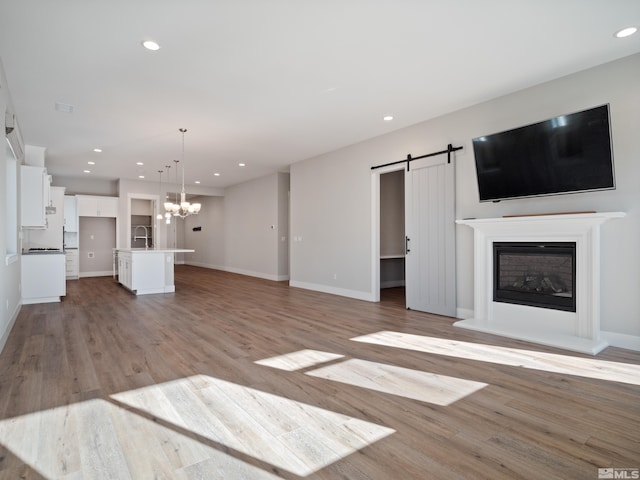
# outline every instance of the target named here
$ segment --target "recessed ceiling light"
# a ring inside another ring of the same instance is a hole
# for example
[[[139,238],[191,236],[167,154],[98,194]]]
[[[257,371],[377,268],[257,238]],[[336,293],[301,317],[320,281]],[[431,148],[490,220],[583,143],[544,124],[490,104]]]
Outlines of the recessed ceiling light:
[[[93,151],[94,152],[98,153],[102,153],[103,150],[99,148],[94,148]]]
[[[85,170],[82,172],[87,173],[91,173],[91,171],[89,170]]]
[[[637,27],[628,27],[620,30],[615,33],[616,38],[623,38],[632,35],[638,31]]]
[[[195,183],[196,184],[200,184],[201,182],[196,180]]]
[[[146,177],[143,175],[139,175],[138,178],[143,179]]]
[[[87,165],[95,165],[95,162],[91,161],[86,162],[89,164]]]
[[[145,165],[144,164],[143,162],[136,162],[136,165],[141,166]]]
[[[394,117],[390,115],[386,115],[388,116],[384,116],[383,119],[385,121],[389,121],[393,120]]]
[[[246,165],[245,163],[239,163],[238,166],[243,167],[247,166]]]
[[[220,173],[216,173],[218,172],[214,173],[214,176],[220,176]]]
[[[143,47],[147,49],[152,51],[156,51],[160,49],[160,48],[159,44],[153,41],[149,40],[142,42]]]

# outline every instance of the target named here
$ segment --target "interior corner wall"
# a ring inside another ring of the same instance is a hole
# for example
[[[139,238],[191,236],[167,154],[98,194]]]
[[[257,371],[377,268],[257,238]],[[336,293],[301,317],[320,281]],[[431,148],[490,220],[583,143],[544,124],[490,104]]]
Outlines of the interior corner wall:
[[[20,310],[21,305],[19,288],[21,283],[20,260],[8,264],[3,258],[0,267],[0,290],[2,294],[0,306],[0,352],[3,349],[12,327]],[[5,132],[5,112],[12,107],[9,90],[1,61],[0,62],[0,121],[1,131]],[[2,218],[5,218],[7,196],[6,187],[6,140],[0,148],[0,210]],[[0,226],[0,251],[4,257],[6,250],[6,221],[1,221]],[[18,181],[17,196],[20,200],[20,184],[19,180],[20,168],[18,166]],[[18,220],[20,217],[18,209]]]
[[[273,174],[230,187],[225,190],[224,209],[224,233],[225,269],[229,271],[274,280],[279,280],[278,273],[278,174]]]
[[[278,217],[277,226],[278,232],[277,236],[278,240],[278,267],[277,274],[279,280],[289,280],[289,212],[290,204],[289,206],[290,175],[287,173],[277,173],[278,186],[277,184],[278,204]]]
[[[640,127],[640,53],[514,93],[291,165],[291,284],[361,298],[375,298],[371,289],[371,221],[372,215],[371,166],[404,159],[409,152],[413,157],[445,149],[448,143],[465,148],[455,154],[456,174],[456,218],[486,218],[506,215],[580,211],[624,211],[627,217],[603,224],[601,242],[601,316],[602,330],[640,340],[640,248],[640,187],[640,149],[636,138]],[[472,145],[472,138],[525,125],[560,115],[578,111],[606,103],[610,104],[616,183],[616,190],[483,203],[479,202]],[[456,226],[457,304],[460,311],[473,311],[473,232],[466,226]]]

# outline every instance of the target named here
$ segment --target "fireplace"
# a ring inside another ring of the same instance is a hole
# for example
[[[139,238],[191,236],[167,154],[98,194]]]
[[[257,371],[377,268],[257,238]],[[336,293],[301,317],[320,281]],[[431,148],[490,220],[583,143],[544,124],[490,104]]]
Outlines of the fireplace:
[[[474,229],[474,310],[453,325],[461,327],[585,353],[596,354],[608,345],[600,334],[600,228],[605,221],[626,216],[623,212],[585,213],[457,220],[458,224],[466,225]],[[498,258],[498,268],[494,263],[494,257]]]
[[[493,301],[574,312],[576,311],[576,264],[575,260],[576,246],[575,242],[493,242]]]

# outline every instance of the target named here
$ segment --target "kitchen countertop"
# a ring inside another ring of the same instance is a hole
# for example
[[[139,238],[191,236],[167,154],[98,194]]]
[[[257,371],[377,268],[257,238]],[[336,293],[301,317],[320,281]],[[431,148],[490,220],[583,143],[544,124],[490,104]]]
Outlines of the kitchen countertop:
[[[196,251],[192,249],[165,248],[151,248],[147,249],[145,248],[116,248],[113,250],[118,252],[141,253],[189,253]]]
[[[63,255],[65,251],[59,250],[54,251],[50,250],[41,250],[39,251],[24,251],[23,250],[22,255],[59,255],[57,254]]]

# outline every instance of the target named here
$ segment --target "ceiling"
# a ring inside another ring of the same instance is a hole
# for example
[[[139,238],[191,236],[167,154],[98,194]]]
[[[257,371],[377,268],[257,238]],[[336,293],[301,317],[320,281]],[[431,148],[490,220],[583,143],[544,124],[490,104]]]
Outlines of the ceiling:
[[[19,0],[0,0],[0,53],[25,144],[47,147],[46,165],[51,174],[94,178],[159,180],[158,170],[182,157],[180,128],[185,128],[185,172],[187,189],[198,179],[204,187],[224,187],[288,168],[290,164],[586,68],[640,52],[640,33],[624,39],[614,38],[614,32],[628,25],[640,26],[640,0],[248,0]],[[151,38],[162,46],[154,52],[143,49],[140,42]],[[73,106],[73,114],[55,110],[56,103]],[[383,121],[384,115],[393,115],[393,121]]]

